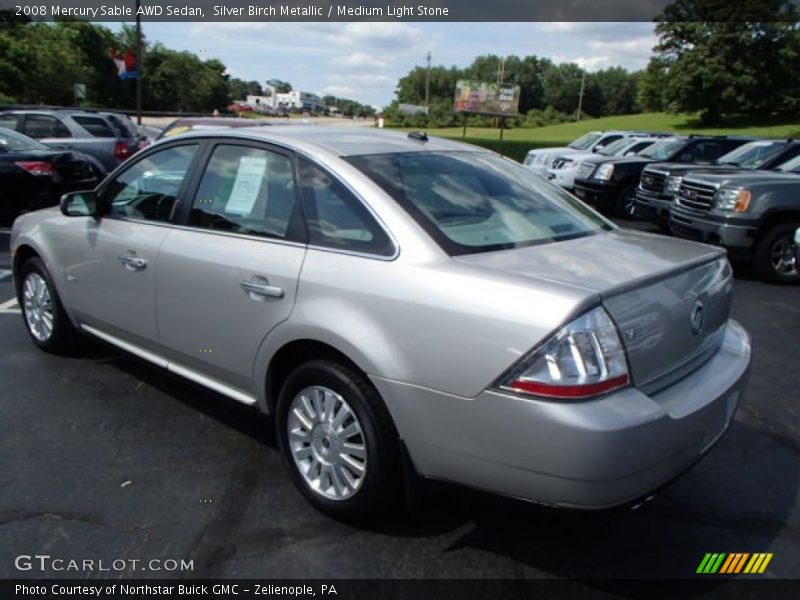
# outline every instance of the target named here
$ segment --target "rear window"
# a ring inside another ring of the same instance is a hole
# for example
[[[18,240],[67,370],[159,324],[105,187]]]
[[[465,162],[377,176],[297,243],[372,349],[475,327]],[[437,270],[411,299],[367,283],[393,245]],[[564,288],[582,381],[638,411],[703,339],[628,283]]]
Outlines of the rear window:
[[[73,116],[72,119],[80,125],[94,137],[102,137],[106,138],[111,137],[116,137],[113,131],[106,121],[99,117],[77,116]]]
[[[31,138],[7,129],[0,128],[0,150],[4,150],[10,152],[32,150],[49,150],[49,147]]]
[[[346,159],[378,184],[404,208],[447,253],[457,255],[507,249],[582,237],[611,227],[607,222],[565,192],[560,191],[515,162],[495,155],[471,152],[433,153],[403,153],[354,156]]]

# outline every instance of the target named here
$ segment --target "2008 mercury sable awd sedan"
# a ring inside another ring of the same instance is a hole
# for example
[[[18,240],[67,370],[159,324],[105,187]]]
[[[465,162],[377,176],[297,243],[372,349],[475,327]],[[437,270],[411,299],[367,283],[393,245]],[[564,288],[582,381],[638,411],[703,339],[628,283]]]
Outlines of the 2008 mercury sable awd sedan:
[[[274,414],[280,448],[291,477],[312,505],[338,516],[364,515],[391,504],[408,472],[554,506],[596,509],[634,502],[688,469],[725,433],[740,402],[750,361],[748,334],[729,317],[733,276],[723,251],[715,247],[620,229],[572,197],[510,160],[481,149],[420,134],[316,127],[271,127],[185,134],[153,145],[110,175],[95,191],[65,195],[59,208],[22,215],[12,230],[13,271],[24,319],[33,342],[45,351],[68,351],[79,333],[91,335],[243,403]]]

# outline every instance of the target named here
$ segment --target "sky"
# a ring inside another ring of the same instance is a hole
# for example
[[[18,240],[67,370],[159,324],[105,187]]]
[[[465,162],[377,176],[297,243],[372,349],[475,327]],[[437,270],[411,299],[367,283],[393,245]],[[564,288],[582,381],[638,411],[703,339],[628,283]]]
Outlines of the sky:
[[[144,23],[142,30],[148,40],[161,42],[172,49],[191,51],[204,59],[217,58],[226,64],[232,77],[261,82],[274,78],[290,82],[294,89],[325,95],[348,98],[380,108],[393,101],[396,81],[416,66],[424,66],[426,54],[431,51],[433,65],[467,67],[477,55],[493,53],[497,55],[535,55],[549,58],[555,62],[574,62],[590,71],[619,65],[631,70],[643,68],[656,41],[652,23],[555,22],[537,23],[424,23],[402,22],[308,23],[246,22]]]

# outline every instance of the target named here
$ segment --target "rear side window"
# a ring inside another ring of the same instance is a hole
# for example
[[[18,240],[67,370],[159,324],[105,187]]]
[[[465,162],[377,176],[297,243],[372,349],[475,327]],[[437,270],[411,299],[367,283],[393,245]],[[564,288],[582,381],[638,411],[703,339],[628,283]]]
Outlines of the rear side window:
[[[230,145],[217,145],[213,152],[198,189],[189,218],[189,225],[203,228],[279,239],[300,240],[304,239],[302,214],[297,204],[292,162],[288,156],[257,147]]]
[[[80,125],[94,137],[116,137],[110,126],[102,119],[98,117],[78,116],[73,116],[72,119]]]
[[[30,114],[26,116],[24,123],[24,133],[29,136],[37,139],[44,138],[67,138],[72,137],[71,133],[67,127],[56,118],[48,115]]]
[[[390,239],[361,202],[339,183],[318,167],[303,159],[299,159],[299,180],[303,197],[309,244],[323,247],[384,256],[391,256],[394,250]]]

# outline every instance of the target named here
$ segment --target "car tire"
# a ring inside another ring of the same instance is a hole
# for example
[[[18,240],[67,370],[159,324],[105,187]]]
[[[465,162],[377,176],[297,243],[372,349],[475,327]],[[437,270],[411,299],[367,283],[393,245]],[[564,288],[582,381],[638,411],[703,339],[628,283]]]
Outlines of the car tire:
[[[18,300],[26,330],[35,344],[44,351],[59,354],[69,354],[79,343],[80,335],[71,322],[64,309],[62,303],[48,271],[40,258],[36,257],[27,260],[21,268],[18,291]]]
[[[312,360],[296,368],[287,378],[280,390],[276,415],[276,435],[284,463],[294,483],[309,502],[319,510],[340,520],[364,522],[384,514],[402,499],[398,436],[380,395],[366,378],[349,367],[333,360]]]
[[[614,208],[614,213],[616,217],[629,220],[634,220],[636,216],[635,198],[637,186],[636,184],[629,184],[621,191],[616,201]]]
[[[765,281],[780,284],[800,284],[800,267],[791,257],[795,230],[800,226],[800,222],[790,222],[772,226],[762,235],[756,245],[753,256],[753,269],[757,276]]]

